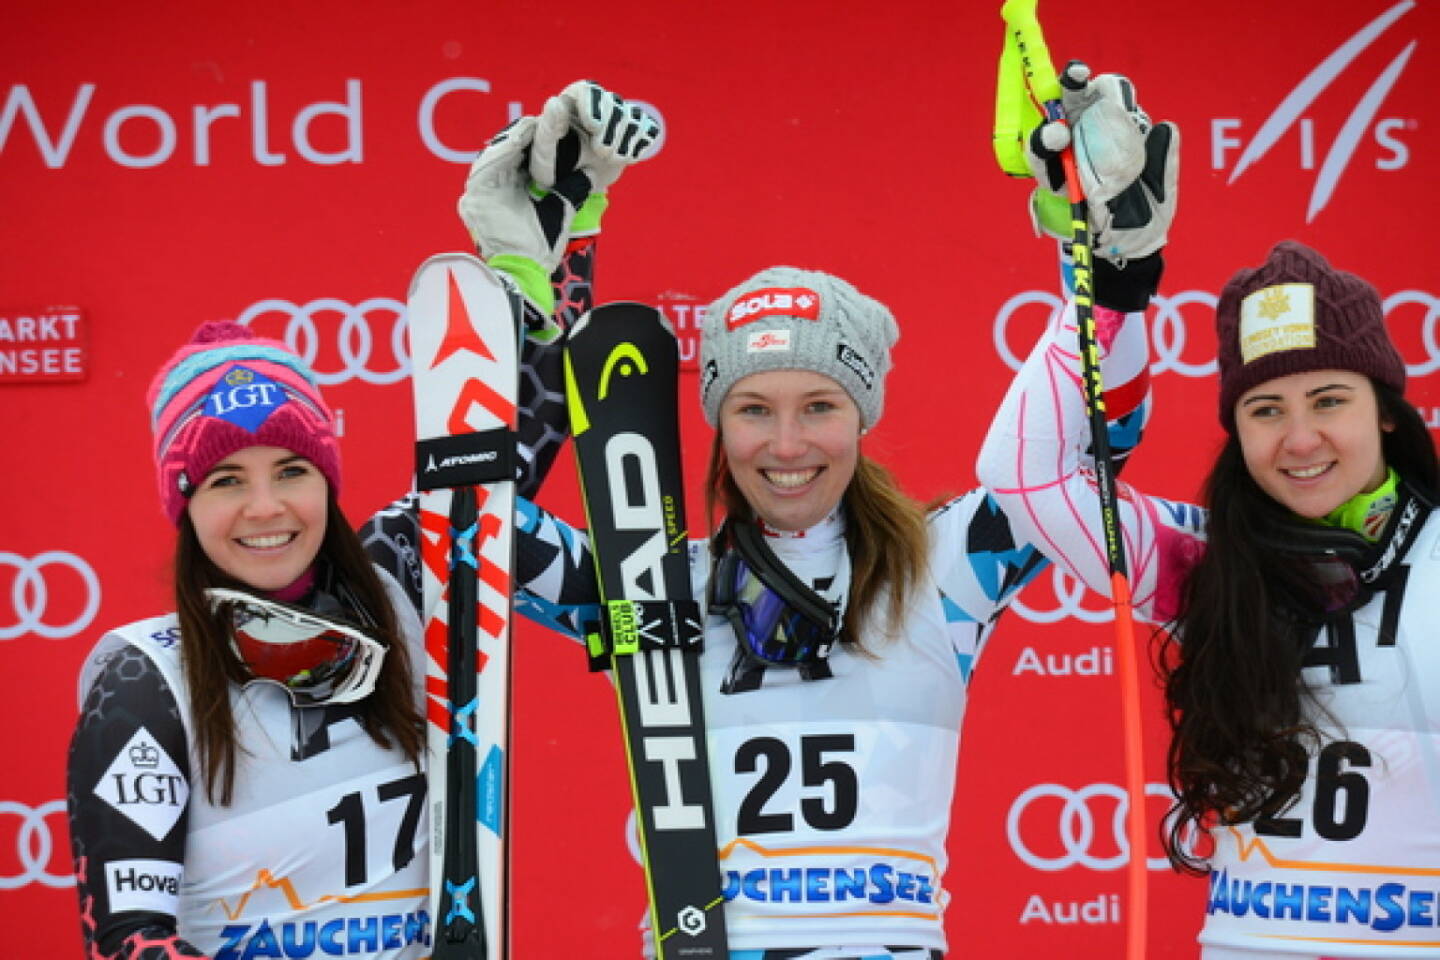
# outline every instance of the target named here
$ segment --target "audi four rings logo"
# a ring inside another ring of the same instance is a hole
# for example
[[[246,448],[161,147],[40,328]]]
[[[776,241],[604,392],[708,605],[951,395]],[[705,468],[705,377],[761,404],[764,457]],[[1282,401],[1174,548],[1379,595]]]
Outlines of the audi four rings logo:
[[[1080,866],[1097,871],[1110,871],[1122,868],[1129,861],[1129,846],[1125,822],[1129,806],[1127,792],[1117,784],[1093,783],[1077,789],[1053,783],[1038,783],[1020,793],[1010,807],[1006,820],[1006,834],[1013,851],[1022,862],[1037,870],[1052,872]],[[1173,802],[1174,797],[1167,784],[1146,783],[1145,795]],[[1147,857],[1147,867],[1151,870],[1164,870],[1170,867],[1165,857]]]
[[[1150,315],[1151,376],[1170,371],[1184,377],[1199,378],[1214,375],[1217,369],[1211,345],[1202,353],[1187,348],[1188,336],[1187,317],[1196,319],[1208,337],[1218,297],[1208,291],[1191,290],[1152,297]],[[1424,311],[1420,323],[1420,339],[1425,351],[1425,359],[1417,363],[1406,362],[1409,376],[1424,376],[1440,370],[1440,337],[1437,333],[1437,323],[1440,319],[1440,297],[1427,291],[1410,289],[1397,292],[1385,298],[1382,305],[1392,335],[1400,333],[1413,322],[1414,308]],[[1002,304],[996,314],[993,333],[996,352],[1012,370],[1020,369],[1024,357],[1010,345],[1010,327],[1017,312],[1043,312],[1046,322],[1063,307],[1063,300],[1057,294],[1045,291],[1029,290],[1013,295]],[[1039,332],[1039,320],[1025,328]]]
[[[62,856],[63,865],[52,871],[52,859],[61,844],[56,844],[56,833],[52,830],[51,818],[65,813],[66,805],[64,799],[55,799],[33,808],[25,804],[13,801],[0,801],[0,822],[8,824],[18,823],[15,842],[15,850],[18,873],[6,873],[8,866],[0,868],[0,890],[14,890],[32,883],[37,883],[56,888],[73,887],[76,879],[69,871],[68,856]],[[0,853],[0,863],[8,864],[9,858]]]
[[[9,639],[32,633],[52,640],[74,636],[88,627],[97,613],[101,602],[101,587],[95,572],[85,560],[74,554],[62,551],[48,551],[31,558],[0,550],[0,577],[4,571],[13,568],[16,572],[9,591],[14,620],[0,614],[0,640]],[[52,587],[58,587],[59,583],[50,581],[63,568],[68,568],[81,580],[85,595],[84,606],[74,618],[65,622],[54,622],[55,618],[63,615],[52,610]]]
[[[1104,598],[1092,592],[1078,580],[1056,565],[1052,566],[1051,581],[1057,606],[1050,608],[1026,605],[1023,598],[1028,597],[1033,601],[1039,593],[1034,588],[1025,591],[1013,601],[1012,608],[1026,621],[1043,624],[1053,624],[1072,617],[1087,623],[1103,623],[1113,620],[1113,606]],[[1086,595],[1095,596],[1099,606],[1093,610],[1084,606]]]
[[[284,318],[283,342],[309,364],[321,385],[333,385],[357,378],[375,385],[392,384],[408,377],[411,369],[407,346],[404,304],[392,298],[372,297],[355,304],[334,298],[319,298],[300,304],[281,299],[265,299],[252,304],[237,317],[238,323],[264,329],[266,317],[277,316]],[[339,324],[335,336],[333,353],[339,359],[339,369],[321,369],[331,362],[331,351],[327,351],[325,362],[320,364],[321,340],[317,317],[330,314],[339,315]],[[375,338],[370,325],[377,316],[392,318],[389,334],[390,360],[374,357]]]
[[[1418,364],[1407,364],[1407,374],[1412,377],[1428,375],[1440,369],[1440,344],[1437,340],[1436,324],[1440,316],[1440,298],[1425,291],[1415,290],[1404,290],[1391,295],[1384,300],[1384,309],[1388,320],[1392,312],[1399,308],[1414,306],[1424,310],[1421,328],[1421,339],[1426,352],[1426,360]]]

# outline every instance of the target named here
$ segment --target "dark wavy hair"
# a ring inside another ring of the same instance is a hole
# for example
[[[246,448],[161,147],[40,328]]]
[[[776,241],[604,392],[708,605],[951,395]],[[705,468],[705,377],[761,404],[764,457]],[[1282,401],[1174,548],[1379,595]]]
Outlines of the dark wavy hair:
[[[1183,584],[1180,609],[1158,654],[1172,736],[1167,761],[1169,780],[1177,798],[1163,835],[1165,852],[1176,869],[1193,875],[1208,872],[1207,861],[1182,844],[1182,835],[1191,827],[1203,828],[1214,822],[1239,823],[1282,814],[1296,801],[1307,772],[1307,749],[1319,747],[1320,734],[1314,721],[1319,708],[1301,677],[1301,664],[1317,626],[1286,614],[1283,598],[1306,595],[1305,572],[1276,548],[1283,538],[1259,535],[1284,526],[1291,513],[1261,490],[1247,469],[1237,437],[1230,435],[1206,480],[1203,497],[1208,510],[1206,550]],[[1440,478],[1434,441],[1420,413],[1395,389],[1373,381],[1381,421],[1394,425],[1381,435],[1384,462],[1421,495],[1433,500]]]
[[[205,554],[187,512],[181,515],[174,566],[174,586],[185,680],[188,689],[198,756],[211,802],[227,805],[232,801],[236,769],[237,740],[229,685],[245,683],[249,677],[230,646],[228,624],[211,610],[203,591],[209,587],[251,588],[222,572]],[[354,593],[376,622],[379,635],[388,650],[374,691],[356,705],[358,722],[376,743],[387,748],[397,744],[408,760],[418,764],[423,742],[423,719],[416,704],[407,645],[401,637],[391,603],[354,530],[349,525],[331,493],[327,501],[327,528],[315,562],[327,565]]]

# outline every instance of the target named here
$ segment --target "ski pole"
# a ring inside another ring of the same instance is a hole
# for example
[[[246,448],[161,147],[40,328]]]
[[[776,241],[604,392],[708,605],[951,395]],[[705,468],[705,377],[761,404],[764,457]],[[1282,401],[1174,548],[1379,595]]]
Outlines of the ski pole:
[[[1085,196],[1076,168],[1072,144],[1061,155],[1071,209],[1073,278],[1083,390],[1089,421],[1102,528],[1110,576],[1121,695],[1125,786],[1128,799],[1126,830],[1130,854],[1127,866],[1126,958],[1142,960],[1146,949],[1147,873],[1143,739],[1131,593],[1123,545],[1094,320],[1093,264]],[[1016,173],[1005,152],[1008,147],[1013,158],[1012,128],[1024,115],[1016,103],[1019,98],[1014,71],[1018,66],[1024,86],[1048,119],[1065,123],[1060,79],[1055,72],[1036,15],[1037,0],[1005,0],[1001,13],[1007,28],[997,100],[996,153],[1006,173]]]

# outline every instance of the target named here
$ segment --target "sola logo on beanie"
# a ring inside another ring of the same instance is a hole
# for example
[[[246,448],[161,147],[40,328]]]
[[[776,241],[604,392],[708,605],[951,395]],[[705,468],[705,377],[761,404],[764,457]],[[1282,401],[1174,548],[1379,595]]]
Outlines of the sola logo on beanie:
[[[771,288],[758,290],[733,304],[726,314],[726,326],[732,330],[767,316],[783,316],[814,321],[819,319],[820,299],[814,291],[804,288],[785,289]]]

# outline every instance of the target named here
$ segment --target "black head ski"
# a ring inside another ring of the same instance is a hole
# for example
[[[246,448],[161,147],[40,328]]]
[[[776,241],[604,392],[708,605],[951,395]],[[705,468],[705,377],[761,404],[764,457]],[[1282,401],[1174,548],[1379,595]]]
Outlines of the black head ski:
[[[692,592],[688,557],[677,406],[678,352],[674,334],[658,311],[640,303],[617,303],[596,307],[571,330],[566,353],[567,394],[592,547],[596,562],[606,620],[590,651],[613,668],[635,801],[657,950],[659,958],[728,958],[700,682],[701,617]]]

